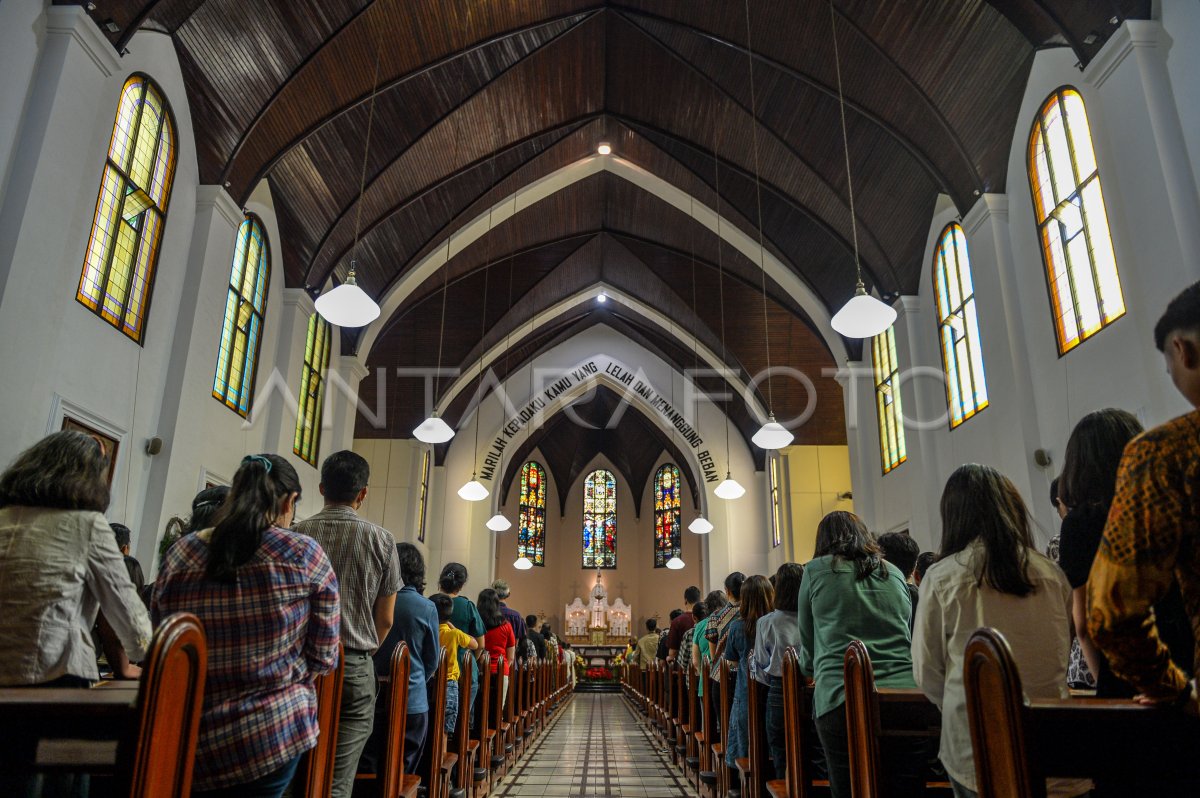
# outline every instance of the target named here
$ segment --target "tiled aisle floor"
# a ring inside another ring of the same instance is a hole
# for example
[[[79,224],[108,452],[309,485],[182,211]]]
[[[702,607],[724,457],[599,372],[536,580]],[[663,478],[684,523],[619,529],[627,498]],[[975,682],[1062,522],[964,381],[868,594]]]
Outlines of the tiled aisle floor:
[[[620,694],[576,694],[569,705],[493,793],[498,798],[538,797],[557,798],[603,796],[618,796],[622,798],[696,798],[696,793],[670,764],[668,752],[659,750],[654,740],[637,720],[628,704]]]

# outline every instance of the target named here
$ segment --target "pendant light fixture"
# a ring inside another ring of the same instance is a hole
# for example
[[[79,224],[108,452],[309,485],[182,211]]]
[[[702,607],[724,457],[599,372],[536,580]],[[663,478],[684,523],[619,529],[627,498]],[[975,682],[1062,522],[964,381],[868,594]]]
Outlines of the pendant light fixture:
[[[669,559],[665,565],[666,568],[673,570],[680,570],[686,567],[684,561],[677,556],[674,556]]]
[[[691,236],[690,241],[691,275],[691,307],[695,316],[699,320],[697,299],[696,280],[695,237]],[[701,513],[688,526],[689,531],[695,534],[702,535],[709,534],[714,529],[714,525]],[[698,341],[698,336],[693,335],[693,375],[699,372]],[[689,210],[689,216],[694,223],[694,199],[690,199]],[[697,410],[695,421],[697,434],[699,431],[699,411]]]
[[[486,235],[486,256],[484,274],[484,288],[482,297],[480,350],[477,373],[477,392],[478,400],[475,407],[473,461],[472,479],[459,489],[458,494],[462,499],[469,501],[481,501],[489,497],[489,491],[477,478],[478,447],[483,398],[483,384],[482,375],[484,356],[486,349],[484,344],[487,328],[488,295],[491,263],[493,222],[493,208],[489,207],[488,224]],[[495,155],[493,154],[490,164],[489,185],[494,183]]]
[[[329,323],[339,327],[356,328],[365,326],[379,317],[381,308],[356,282],[356,259],[361,227],[361,217],[365,187],[365,178],[368,161],[378,87],[381,47],[377,34],[375,38],[375,58],[374,73],[366,131],[362,166],[360,172],[360,183],[349,272],[342,283],[316,299],[314,304],[316,312]]]
[[[752,145],[755,175],[755,192],[757,209],[759,262],[760,271],[763,327],[766,358],[766,377],[768,405],[768,421],[752,436],[752,442],[760,448],[768,450],[782,449],[793,442],[795,436],[774,418],[770,332],[768,320],[763,219],[761,195],[761,175],[758,140],[758,125],[756,113],[756,95],[749,0],[745,0],[746,37],[751,101],[752,133]]]
[[[512,527],[512,523],[502,513],[497,513],[490,518],[485,524],[488,529],[494,532],[502,532],[506,531]]]
[[[514,562],[513,566],[515,569],[523,571],[532,569],[534,566],[533,562],[523,554]]]
[[[894,322],[897,316],[895,309],[868,294],[863,281],[857,234],[844,99],[836,30],[836,12],[832,0],[830,0],[831,28],[845,162],[854,256],[857,280],[855,295],[831,318],[831,325],[836,332],[848,338],[871,338],[887,330]]]
[[[723,288],[724,282],[720,204],[718,140],[714,140],[714,189],[716,212],[719,293],[722,358],[722,364],[728,363],[725,335],[725,311],[723,297]],[[714,490],[714,494],[723,500],[735,500],[745,494],[745,488],[732,478],[730,465],[729,400],[726,399],[724,424],[727,474],[725,479]]]

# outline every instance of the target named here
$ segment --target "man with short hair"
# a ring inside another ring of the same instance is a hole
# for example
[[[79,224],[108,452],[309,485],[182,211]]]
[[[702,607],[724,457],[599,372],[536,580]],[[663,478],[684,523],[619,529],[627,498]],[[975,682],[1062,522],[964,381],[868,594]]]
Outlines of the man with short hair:
[[[660,630],[658,646],[656,650],[656,659],[660,661],[666,661],[668,657],[668,635],[667,630]],[[676,622],[684,613],[683,609],[675,608],[669,613],[669,624],[668,628]]]
[[[685,633],[693,628],[695,621],[691,612],[683,612],[671,622],[667,636],[667,661],[675,661],[682,646]],[[699,587],[692,585],[685,590],[684,597],[685,607],[689,609],[702,599],[702,595]]]
[[[1140,703],[1175,704],[1196,715],[1198,711],[1196,684],[1171,658],[1153,610],[1177,580],[1195,637],[1200,637],[1200,513],[1200,281],[1189,286],[1171,301],[1154,329],[1155,346],[1164,354],[1167,371],[1178,392],[1194,407],[1192,411],[1135,437],[1125,448],[1117,476],[1116,490],[1100,545],[1087,581],[1089,631],[1114,673],[1137,689]]]
[[[532,643],[537,659],[547,659],[547,648],[545,638],[536,629],[537,625],[537,617],[533,615],[525,616],[527,631],[527,639]]]
[[[650,618],[645,621],[647,633],[637,641],[637,662],[640,667],[647,668],[654,664],[660,637],[657,631],[657,618]]]
[[[518,643],[527,636],[527,626],[525,620],[518,611],[509,608],[506,602],[510,595],[510,587],[504,579],[496,579],[492,584],[492,588],[497,592],[501,612],[512,628],[515,637]]]
[[[367,460],[352,451],[345,450],[329,455],[322,464],[320,490],[325,502],[322,511],[295,525],[295,530],[316,540],[328,555],[339,584],[341,612],[341,638],[344,655],[343,687],[331,795],[335,798],[350,798],[358,763],[372,730],[377,688],[377,676],[372,657],[392,627],[396,596],[401,587],[399,562],[392,533],[361,518],[357,513],[367,495],[370,470]]]
[[[904,578],[911,600],[910,631],[913,627],[919,592],[913,581],[913,577],[917,560],[920,554],[919,546],[907,532],[892,532],[879,535],[877,542],[881,550],[883,559],[896,567]]]

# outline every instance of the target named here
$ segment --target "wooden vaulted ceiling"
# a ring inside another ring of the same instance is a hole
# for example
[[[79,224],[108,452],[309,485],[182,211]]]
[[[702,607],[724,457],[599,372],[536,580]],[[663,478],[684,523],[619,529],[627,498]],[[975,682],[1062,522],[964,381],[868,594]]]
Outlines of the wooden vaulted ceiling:
[[[832,49],[830,4],[824,0],[750,0],[753,95],[747,51],[746,6],[736,0],[182,0],[95,0],[89,12],[119,51],[142,29],[170,34],[181,62],[203,184],[222,184],[243,203],[262,179],[270,181],[282,239],[278,244],[288,285],[315,291],[346,276],[355,247],[359,284],[381,298],[452,233],[509,194],[595,152],[598,141],[610,141],[616,154],[722,212],[728,224],[757,239],[760,207],[763,243],[833,313],[853,292],[852,234]],[[434,367],[470,369],[481,351],[505,338],[512,347],[496,368],[502,377],[545,348],[602,322],[684,369],[695,361],[678,332],[696,336],[746,379],[769,362],[798,368],[814,378],[817,413],[798,433],[802,442],[844,442],[840,387],[820,375],[835,359],[795,299],[773,280],[766,281],[765,324],[759,268],[678,209],[606,172],[580,181],[502,224],[458,254],[405,298],[365,356],[370,367]],[[1017,113],[1035,49],[1066,46],[1086,65],[1124,18],[1148,18],[1152,0],[911,0],[834,0],[862,264],[869,287],[885,295],[918,292],[928,220],[940,193],[965,212],[981,192],[1002,192]],[[671,317],[679,328],[667,330],[630,306],[576,308],[528,329],[530,318],[601,280]],[[360,418],[361,435],[407,435],[425,412],[422,386],[390,384],[388,425],[375,431]],[[778,416],[797,416],[809,392],[779,378],[771,383]],[[374,80],[378,83],[361,203],[359,185]],[[758,425],[745,408],[730,407],[730,418],[744,435]],[[445,345],[437,345],[443,285],[448,285]],[[446,414],[452,423],[464,417],[467,401],[459,396]],[[362,332],[343,330],[343,350],[355,350]],[[717,299],[725,289],[724,337]]]

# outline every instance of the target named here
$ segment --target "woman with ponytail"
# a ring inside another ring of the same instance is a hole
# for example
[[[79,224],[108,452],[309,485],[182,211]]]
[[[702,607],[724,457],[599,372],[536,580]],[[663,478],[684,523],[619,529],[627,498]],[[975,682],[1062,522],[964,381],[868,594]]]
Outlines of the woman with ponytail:
[[[295,469],[281,456],[266,454],[246,457],[236,473],[228,495],[214,519],[214,526],[183,538],[169,550],[151,602],[155,621],[173,612],[192,612],[202,620],[208,640],[208,671],[194,775],[194,797],[278,798],[290,782],[301,755],[317,741],[315,677],[330,671],[336,662],[340,619],[337,581],[327,556],[314,540],[289,530],[301,488]]]

